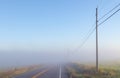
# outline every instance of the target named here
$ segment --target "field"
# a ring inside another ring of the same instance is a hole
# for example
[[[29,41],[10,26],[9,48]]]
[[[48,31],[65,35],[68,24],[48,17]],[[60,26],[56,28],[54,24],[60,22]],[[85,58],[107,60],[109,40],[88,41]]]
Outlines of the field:
[[[99,71],[100,72],[96,73],[95,66],[89,65],[85,65],[77,63],[74,63],[70,64],[70,65],[66,67],[68,72],[70,72],[68,74],[69,78],[120,78],[120,64],[113,64],[109,65],[105,64],[106,65],[100,65],[99,67]]]

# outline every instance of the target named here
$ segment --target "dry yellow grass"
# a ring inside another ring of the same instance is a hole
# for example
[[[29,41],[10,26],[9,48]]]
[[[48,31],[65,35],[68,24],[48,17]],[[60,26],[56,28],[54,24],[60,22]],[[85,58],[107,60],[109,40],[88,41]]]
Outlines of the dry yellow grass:
[[[120,65],[112,65],[111,67],[111,64],[108,68],[108,66],[100,66],[99,71],[100,72],[96,73],[95,68],[94,66],[83,65],[82,63],[82,65],[77,63],[73,64],[72,62],[72,66],[71,64],[67,69],[68,69],[68,73],[69,71],[72,76],[72,78],[120,78],[120,68],[119,70],[120,66]]]
[[[0,78],[9,78],[13,76],[18,75],[24,73],[28,71],[31,71],[36,69],[41,66],[28,66],[30,67],[26,67],[14,69],[2,72],[0,72]]]

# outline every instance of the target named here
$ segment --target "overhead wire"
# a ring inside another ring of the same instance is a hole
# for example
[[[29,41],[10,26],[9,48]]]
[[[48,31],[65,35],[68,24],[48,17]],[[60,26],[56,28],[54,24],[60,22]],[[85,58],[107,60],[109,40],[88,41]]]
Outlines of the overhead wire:
[[[94,27],[94,28],[86,37],[80,46],[79,46],[73,51],[78,51],[78,49],[82,47],[90,37],[93,33],[95,31],[96,27]],[[100,26],[101,25],[114,15],[118,12],[120,11],[120,7],[118,10],[113,13],[108,17],[100,23],[97,25]],[[110,13],[119,6],[120,6],[120,3],[111,10],[100,18],[98,21],[102,19],[107,15]]]
[[[83,46],[93,33],[95,31],[95,27],[89,34],[86,38],[86,40],[85,38],[81,45],[77,47],[74,51],[78,51],[79,49],[79,48],[83,47]]]
[[[75,51],[79,51],[77,50],[82,47],[86,42],[93,33],[95,30],[96,29],[92,27],[94,27],[96,23],[94,23],[89,30],[87,36],[86,34],[85,38],[81,44],[82,45],[79,45],[75,50]],[[98,5],[99,1],[100,0],[97,0],[97,4],[96,7],[99,7],[99,3]]]
[[[100,18],[97,20],[99,21],[109,14],[114,10],[120,6],[120,2],[119,4],[115,6],[115,7],[105,14]]]
[[[118,12],[120,11],[120,8],[112,14],[103,21],[97,25],[100,26],[101,25],[114,15]]]

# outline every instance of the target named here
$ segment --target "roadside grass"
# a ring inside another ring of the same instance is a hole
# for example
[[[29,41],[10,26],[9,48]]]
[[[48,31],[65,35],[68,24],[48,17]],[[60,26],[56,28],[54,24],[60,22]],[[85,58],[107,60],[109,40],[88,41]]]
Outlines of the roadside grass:
[[[0,74],[0,78],[12,78],[14,76],[22,74],[26,72],[34,70],[38,68],[38,67],[42,67],[40,66],[28,66],[30,67],[17,68],[5,71],[1,71]]]
[[[108,65],[100,65],[99,70],[98,74],[97,72],[96,74],[95,67],[96,66],[89,65],[89,66],[81,64],[76,63],[72,63],[72,64],[66,67],[66,68],[68,72],[69,78],[120,78],[120,64]]]

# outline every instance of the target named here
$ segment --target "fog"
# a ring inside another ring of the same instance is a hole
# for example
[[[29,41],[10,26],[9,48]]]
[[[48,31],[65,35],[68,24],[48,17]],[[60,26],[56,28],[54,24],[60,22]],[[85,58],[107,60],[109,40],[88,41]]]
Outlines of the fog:
[[[13,67],[32,65],[41,64],[56,64],[61,63],[66,61],[67,60],[63,58],[66,58],[63,53],[64,52],[1,52],[0,55],[0,68]]]
[[[0,68],[9,68],[14,67],[27,66],[31,65],[44,64],[60,64],[69,62],[73,62],[88,63],[88,64],[91,63],[95,63],[95,51],[90,51],[92,52],[88,51],[75,52],[59,51],[48,52],[42,51],[43,52],[38,52],[28,51],[30,52],[24,51],[15,51],[7,52],[1,51],[0,54]],[[105,61],[119,61],[120,59],[119,55],[117,53],[113,52],[109,52],[111,51],[104,53],[102,52],[98,53],[100,54],[99,59],[101,63]]]

